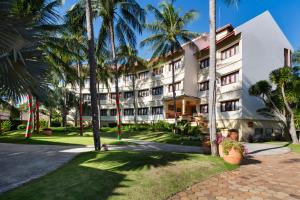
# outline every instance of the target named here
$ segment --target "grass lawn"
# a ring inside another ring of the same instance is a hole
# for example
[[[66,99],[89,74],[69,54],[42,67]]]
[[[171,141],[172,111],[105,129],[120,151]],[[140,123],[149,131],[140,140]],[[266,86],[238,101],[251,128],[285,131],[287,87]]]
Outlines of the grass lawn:
[[[93,199],[102,200],[106,199],[151,200],[156,200],[165,199],[169,196],[183,190],[187,187],[208,177],[228,170],[234,169],[236,167],[224,163],[220,158],[207,156],[196,154],[189,154],[158,152],[109,151],[107,152],[90,152],[81,154],[67,164],[55,171],[47,175],[1,195],[0,200],[24,199],[37,200],[53,200],[57,199],[72,200]]]
[[[279,142],[275,141],[271,141],[273,142],[268,142],[266,143],[274,144],[278,144],[287,145],[287,147],[289,147],[293,152],[300,153],[300,144],[290,144],[292,143],[277,141]]]
[[[33,134],[30,140],[25,140],[24,135],[24,131],[13,131],[5,133],[0,136],[0,142],[10,143],[31,144],[45,144],[68,145],[93,145],[93,139],[91,130],[85,130],[83,137],[79,135],[79,131],[78,128],[68,128],[66,133],[65,128],[60,127],[56,128],[52,128],[53,132],[52,136],[46,136],[42,134]],[[174,144],[191,145],[196,146],[200,146],[200,141],[190,140],[179,136],[169,132],[156,132],[145,130],[144,131],[132,132],[122,132],[122,138],[152,141],[156,142]],[[117,132],[116,128],[101,128],[101,142],[105,144],[110,144],[121,145],[130,144],[130,142],[122,141],[117,141]]]

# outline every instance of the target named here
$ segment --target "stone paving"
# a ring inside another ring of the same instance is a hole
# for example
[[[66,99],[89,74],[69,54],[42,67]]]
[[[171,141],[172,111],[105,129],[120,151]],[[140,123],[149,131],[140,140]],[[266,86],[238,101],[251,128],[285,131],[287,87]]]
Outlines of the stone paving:
[[[196,184],[192,186],[185,191],[179,192],[168,200],[211,200],[215,199],[220,200],[231,200],[235,199],[240,200],[277,200],[281,199],[288,200],[293,200],[300,199],[300,154],[294,153],[288,153],[288,154],[261,156],[256,156],[248,158],[239,169],[223,173]]]

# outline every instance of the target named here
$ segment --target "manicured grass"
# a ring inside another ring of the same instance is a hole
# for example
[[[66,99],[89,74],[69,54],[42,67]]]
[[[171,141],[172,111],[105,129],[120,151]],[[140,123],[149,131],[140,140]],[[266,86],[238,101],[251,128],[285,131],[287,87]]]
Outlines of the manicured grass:
[[[24,131],[13,131],[5,133],[0,136],[0,142],[10,143],[29,144],[40,144],[73,145],[93,145],[93,141],[92,132],[90,129],[85,130],[83,137],[79,135],[79,128],[68,128],[67,131],[61,127],[57,128],[52,128],[53,132],[52,136],[46,136],[41,133],[32,135],[31,139],[25,141],[24,135]],[[187,138],[183,138],[178,135],[168,132],[163,132],[144,130],[142,131],[136,131],[132,132],[124,131],[122,133],[121,138],[128,139],[144,140],[163,143],[174,144],[190,145],[195,146],[200,146],[200,140],[190,140]],[[116,128],[101,128],[101,142],[105,144],[109,144],[122,145],[130,144],[130,142],[117,140],[117,132]]]
[[[274,144],[278,144],[287,145],[287,147],[289,147],[293,152],[300,153],[300,144],[293,144],[286,142],[274,141],[272,142],[268,142],[266,143]]]
[[[79,132],[77,129],[71,128],[67,129],[67,133],[64,128],[52,128],[54,133],[50,136],[46,136],[41,133],[39,134],[34,133],[30,139],[25,139],[24,136],[24,131],[13,131],[5,133],[1,135],[0,136],[0,142],[8,143],[29,144],[34,144],[57,145],[93,145],[93,141],[92,132],[90,131],[85,131],[83,136],[79,136]],[[100,142],[107,144],[121,145],[130,144],[129,142],[123,141],[119,141],[115,138],[112,138],[102,137]]]
[[[45,176],[6,193],[0,196],[0,200],[30,199],[31,200],[54,200],[59,199],[70,200],[95,199],[99,200],[110,199],[114,200],[121,199],[140,200],[144,199],[151,200],[156,200],[165,199],[175,193],[183,190],[187,187],[208,177],[228,170],[234,169],[236,167],[224,163],[220,158],[207,156],[196,154],[189,154],[157,152],[109,151],[107,152],[90,152],[81,154],[64,166],[53,172]]]

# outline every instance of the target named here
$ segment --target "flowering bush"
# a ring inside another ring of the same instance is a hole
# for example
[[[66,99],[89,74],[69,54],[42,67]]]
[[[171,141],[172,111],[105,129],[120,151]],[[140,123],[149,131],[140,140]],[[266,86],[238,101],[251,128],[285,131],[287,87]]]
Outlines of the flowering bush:
[[[229,154],[229,152],[232,148],[239,152],[243,157],[246,154],[244,145],[241,143],[237,141],[229,139],[230,138],[227,138],[222,141],[222,142],[224,154],[227,155]]]

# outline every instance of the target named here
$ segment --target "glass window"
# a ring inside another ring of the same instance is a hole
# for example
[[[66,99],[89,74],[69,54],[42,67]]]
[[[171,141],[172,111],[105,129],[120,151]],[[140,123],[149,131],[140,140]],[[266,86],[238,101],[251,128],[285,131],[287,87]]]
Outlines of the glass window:
[[[160,106],[156,107],[152,107],[152,115],[159,115],[163,114],[163,106]]]
[[[208,104],[203,104],[201,105],[200,106],[200,113],[208,113]]]
[[[91,98],[90,94],[83,94],[83,100],[86,101],[90,101],[91,99]]]
[[[183,60],[179,59],[175,61],[174,62],[174,70],[178,69],[182,67],[183,67],[182,61]],[[169,71],[172,71],[172,63],[169,63]]]
[[[149,71],[143,71],[145,72],[140,72],[138,75],[139,79],[144,79],[148,78]]]
[[[181,90],[180,89],[180,83],[182,82],[176,82],[178,83],[174,83],[175,91]],[[168,85],[168,92],[172,92],[173,90],[172,84]]]
[[[209,58],[207,58],[200,61],[200,69],[203,69],[209,67]]]
[[[111,99],[116,99],[116,93],[111,93],[110,95]],[[122,93],[119,93],[119,99],[121,94]]]
[[[240,43],[236,44],[226,49],[221,52],[221,59],[223,60],[233,56],[239,53],[239,44]]]
[[[154,68],[153,71],[152,75],[155,76],[157,76],[163,74],[163,67],[158,67],[160,68]]]
[[[238,71],[222,76],[221,79],[221,84],[222,86],[227,85],[234,83],[236,83],[238,80],[239,75],[239,71]]]
[[[129,92],[124,92],[124,99],[128,99],[132,97],[133,97],[134,93],[133,91],[127,91]]]
[[[138,97],[144,97],[149,96],[149,90],[139,90],[138,93]]]
[[[99,93],[101,94],[97,94],[99,95],[99,99],[102,100],[107,100],[107,98],[108,94],[106,93]]]
[[[131,74],[128,74],[130,75],[125,75],[125,82],[128,83],[132,82],[133,80],[133,76],[135,75]]]
[[[100,115],[103,116],[107,116],[107,109],[101,109],[100,111]]]
[[[152,88],[152,95],[161,95],[163,92],[163,86],[159,86],[161,87]]]
[[[239,100],[229,100],[231,101],[227,101],[221,102],[221,112],[234,111],[239,109],[239,108],[238,104]]]
[[[263,128],[255,128],[255,135],[263,135]]]
[[[147,107],[145,108],[138,108],[138,115],[148,115],[148,108]]]
[[[124,109],[124,116],[133,116],[134,114],[134,109],[132,108],[127,108],[129,109]]]
[[[110,116],[116,116],[117,114],[117,110],[115,109],[111,109],[110,112]]]
[[[209,81],[203,81],[205,82],[201,82],[199,85],[199,89],[200,91],[204,91],[209,90]]]

